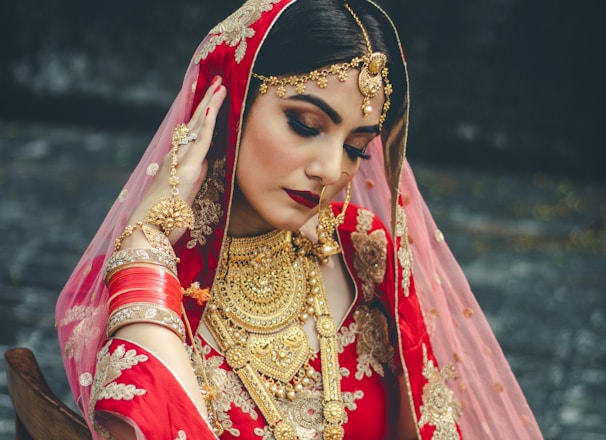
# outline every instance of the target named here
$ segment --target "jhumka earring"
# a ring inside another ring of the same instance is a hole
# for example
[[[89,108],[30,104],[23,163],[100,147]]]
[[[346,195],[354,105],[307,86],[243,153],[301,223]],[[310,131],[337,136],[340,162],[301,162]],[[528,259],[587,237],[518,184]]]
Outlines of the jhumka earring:
[[[329,203],[323,209],[322,200],[326,186],[323,187],[320,195],[320,199],[318,207],[318,223],[316,227],[318,242],[313,246],[312,251],[322,264],[326,264],[330,256],[341,253],[342,249],[338,241],[334,237],[336,229],[344,220],[345,214],[351,198],[352,186],[352,181],[349,180],[345,199],[342,210],[336,218]]]

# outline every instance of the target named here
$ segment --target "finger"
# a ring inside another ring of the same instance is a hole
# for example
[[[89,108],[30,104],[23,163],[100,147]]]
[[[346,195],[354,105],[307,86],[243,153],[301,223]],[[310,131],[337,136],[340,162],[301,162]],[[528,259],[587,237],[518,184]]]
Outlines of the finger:
[[[213,96],[222,85],[222,78],[219,76],[215,76],[212,81],[208,89],[196,108],[192,117],[187,125],[189,129],[194,131],[199,129],[205,116],[205,110],[208,106]]]
[[[197,133],[198,136],[195,142],[192,143],[185,153],[184,160],[190,163],[200,163],[204,160],[212,142],[217,116],[227,94],[225,86],[219,85],[214,91],[207,105],[203,110],[204,115]]]

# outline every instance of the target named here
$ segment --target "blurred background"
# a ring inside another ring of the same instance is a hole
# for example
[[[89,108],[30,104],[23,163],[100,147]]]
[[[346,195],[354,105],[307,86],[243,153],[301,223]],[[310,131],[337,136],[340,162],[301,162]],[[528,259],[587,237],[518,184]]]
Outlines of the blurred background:
[[[399,30],[409,65],[412,97],[411,126],[408,154],[428,203],[467,276],[523,388],[547,439],[606,440],[606,223],[606,150],[602,134],[605,123],[605,4],[597,0],[429,0],[378,0],[391,15]],[[0,351],[19,344],[33,348],[52,386],[65,401],[70,402],[54,332],[53,308],[57,295],[174,98],[192,53],[211,27],[242,4],[233,0],[115,1],[91,2],[70,0],[1,2],[0,8]],[[13,438],[12,411],[3,373],[0,377],[0,440]]]

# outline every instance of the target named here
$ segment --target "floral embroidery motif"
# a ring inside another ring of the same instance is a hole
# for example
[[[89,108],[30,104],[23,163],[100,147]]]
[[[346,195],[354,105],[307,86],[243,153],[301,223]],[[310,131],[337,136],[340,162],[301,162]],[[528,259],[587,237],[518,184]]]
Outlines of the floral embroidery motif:
[[[362,291],[365,301],[371,301],[374,297],[375,286],[383,281],[385,275],[387,252],[387,238],[384,230],[380,229],[374,231],[369,234],[368,233],[372,226],[373,214],[369,211],[360,208],[357,217],[357,221],[356,232],[353,232],[351,236],[355,250],[354,263],[354,267],[358,275],[363,282],[362,287]]]
[[[446,382],[457,377],[456,370],[453,365],[444,366],[441,371],[435,366],[433,361],[428,359],[426,346],[423,344],[423,352],[424,360],[423,375],[428,381],[424,386],[422,395],[423,403],[420,408],[421,416],[418,423],[420,428],[428,424],[436,428],[432,437],[433,440],[459,440],[456,424],[456,420],[460,417],[461,411],[460,403],[456,398],[452,390],[447,387]]]
[[[341,327],[337,333],[337,351],[342,354],[347,347],[356,342],[357,362],[355,380],[362,380],[375,374],[383,376],[385,366],[392,366],[393,358],[393,348],[389,342],[387,320],[384,314],[378,309],[362,305],[354,313],[354,319],[349,325]],[[196,342],[204,363],[204,368],[211,386],[221,390],[215,402],[218,420],[226,431],[235,437],[241,437],[241,432],[234,425],[230,417],[230,411],[235,408],[250,416],[252,420],[257,420],[259,416],[255,404],[238,377],[233,371],[226,370],[227,366],[223,355],[211,355],[211,347],[207,344],[203,344],[198,337]],[[316,371],[310,388],[300,393],[294,401],[285,398],[276,400],[282,412],[295,427],[297,438],[301,440],[320,440],[324,429],[323,422],[323,390],[321,373]],[[345,421],[347,421],[348,413],[357,410],[357,401],[364,398],[364,392],[360,390],[352,392],[343,392],[344,405],[347,410],[345,414]],[[275,440],[273,432],[269,426],[254,428],[254,434],[263,440]],[[343,379],[351,376],[349,369],[341,366],[339,372]],[[192,349],[192,362],[197,362]]]
[[[228,413],[233,406],[238,407],[243,413],[248,414],[254,420],[258,420],[258,415],[255,404],[252,400],[236,374],[232,371],[226,371],[223,366],[225,359],[223,356],[209,356],[211,348],[206,344],[201,344],[198,338],[196,342],[205,364],[203,367],[206,371],[208,380],[211,386],[215,387],[221,391],[217,396],[215,403],[217,414],[217,421],[221,424],[225,431],[236,437],[240,437],[240,431],[234,427]],[[193,355],[192,360],[196,363],[197,357]]]
[[[185,432],[183,430],[179,430],[178,433],[177,437],[173,440],[187,440],[187,436]]]
[[[318,440],[322,438],[323,426],[323,414],[322,393],[321,388],[309,390],[301,397],[292,402],[285,399],[277,400],[289,421],[295,426],[296,438],[300,440]],[[343,392],[344,407],[350,411],[357,409],[357,405],[356,401],[362,399],[364,395],[363,391],[359,390],[352,392]],[[263,440],[275,440],[275,436],[268,425],[261,428],[254,428],[254,434],[258,436]],[[345,412],[345,423],[348,419],[347,412]]]
[[[226,156],[216,160],[209,175],[205,180],[193,203],[194,218],[194,227],[191,232],[190,239],[187,243],[187,248],[191,249],[198,244],[202,245],[206,244],[206,237],[212,234],[213,230],[210,226],[218,224],[223,214],[223,210],[220,201],[221,194],[224,193],[224,183]]]
[[[412,267],[412,255],[409,246],[406,214],[403,206],[398,205],[396,209],[396,223],[395,230],[396,242],[399,238],[399,248],[397,254],[402,270],[401,274],[402,278],[401,285],[404,291],[404,295],[408,298],[409,293],[411,269]]]
[[[99,352],[97,356],[97,365],[89,406],[89,414],[91,421],[94,416],[94,409],[96,402],[103,399],[126,400],[131,400],[136,396],[141,396],[146,394],[146,390],[137,388],[134,384],[122,384],[115,382],[121,375],[123,370],[129,369],[139,364],[148,360],[147,355],[139,354],[133,349],[127,351],[124,344],[119,345],[112,354],[109,351],[109,347],[113,341],[109,340],[106,344]]]
[[[357,340],[356,349],[358,356],[358,360],[357,371],[355,375],[355,379],[362,380],[364,376],[370,377],[372,373],[371,369],[381,376],[384,376],[384,372],[383,365],[391,365],[393,360],[393,348],[389,342],[388,333],[388,326],[386,317],[380,310],[362,305],[354,313],[354,320],[357,327]]]
[[[254,36],[255,32],[251,27],[261,16],[263,12],[271,10],[274,4],[281,0],[248,0],[245,4],[222,22],[213,28],[208,34],[213,34],[204,45],[196,56],[194,60],[196,64],[205,59],[215,50],[217,46],[226,43],[231,47],[237,46],[235,53],[235,59],[237,63],[241,62],[247,50],[247,39]]]
[[[362,233],[366,233],[372,229],[372,223],[374,215],[371,211],[364,209],[359,209],[358,211],[356,221],[357,219],[356,231]]]
[[[225,370],[225,359],[222,355],[209,356],[211,348],[206,344],[200,344],[199,338],[197,343],[205,363],[204,367],[210,384],[221,390],[215,402],[218,420],[226,431],[236,438],[241,436],[240,430],[234,427],[228,412],[234,407],[238,407],[243,413],[248,414],[254,420],[259,419],[255,404],[235,373]],[[317,371],[312,380],[313,386],[304,392],[294,401],[285,398],[276,400],[281,410],[295,426],[298,440],[316,440],[322,438],[323,426],[323,398],[321,373]],[[357,409],[357,401],[364,397],[364,393],[358,390],[354,392],[344,392],[343,396],[345,408],[352,412]],[[272,430],[267,425],[262,428],[255,428],[253,432],[264,440],[275,440]],[[353,340],[343,345],[339,344],[342,353],[344,346],[354,343],[356,323],[351,323],[351,329],[344,328],[346,333],[353,336]],[[349,377],[350,373],[346,368],[340,368],[341,377]],[[344,419],[347,421],[347,411]]]
[[[100,309],[90,306],[79,305],[68,310],[61,322],[62,327],[72,323],[77,322],[72,331],[71,335],[67,341],[64,348],[65,354],[68,359],[78,358],[81,357],[83,349],[91,344],[91,342],[96,341],[104,330],[97,326],[91,324],[98,321],[95,317],[100,313]]]

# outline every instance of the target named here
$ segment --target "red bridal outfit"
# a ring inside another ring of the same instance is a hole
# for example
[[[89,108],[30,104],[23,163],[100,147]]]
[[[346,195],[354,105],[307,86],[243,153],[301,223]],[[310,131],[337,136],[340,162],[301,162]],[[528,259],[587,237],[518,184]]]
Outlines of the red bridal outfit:
[[[406,100],[391,103],[391,112],[398,116],[384,124],[381,134],[369,147],[373,157],[364,162],[353,180],[353,195],[337,233],[346,270],[354,288],[354,301],[342,322],[335,322],[334,346],[339,369],[337,376],[345,412],[342,426],[345,439],[395,438],[400,400],[397,377],[403,375],[419,439],[541,439],[541,433],[509,366],[460,269],[428,211],[405,159],[408,105],[408,83],[403,53],[396,69],[390,69],[390,82],[396,87],[405,88]],[[214,292],[217,272],[228,239],[226,234],[247,91],[254,69],[254,61],[270,29],[294,0],[252,0],[210,32],[197,49],[185,75],[182,88],[156,134],[62,292],[56,308],[56,320],[66,371],[75,399],[97,439],[109,437],[102,424],[104,415],[112,414],[134,427],[139,439],[208,439],[216,437],[175,375],[155,354],[129,340],[106,337],[108,292],[103,279],[103,266],[114,251],[114,243],[154,177],[154,171],[170,151],[173,131],[178,124],[187,123],[213,78],[220,74],[229,93],[217,121],[216,135],[208,155],[209,173],[193,205],[196,220],[194,228],[173,247],[181,262],[177,266],[179,282],[185,289],[195,283]],[[241,378],[227,362],[224,351],[198,331],[214,303],[212,298],[206,305],[186,296],[182,302],[195,339],[185,342],[200,349],[208,382],[216,388],[215,410],[226,439],[273,439],[275,434]],[[275,399],[283,417],[294,425],[298,439],[322,439],[326,415],[324,406],[326,354],[316,351],[306,366],[307,384],[301,392]],[[389,18],[377,9],[389,45],[400,47],[398,36]],[[360,3],[376,9],[371,1],[353,1],[352,10]],[[332,204],[336,216],[344,208],[342,203]]]

